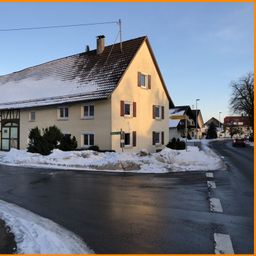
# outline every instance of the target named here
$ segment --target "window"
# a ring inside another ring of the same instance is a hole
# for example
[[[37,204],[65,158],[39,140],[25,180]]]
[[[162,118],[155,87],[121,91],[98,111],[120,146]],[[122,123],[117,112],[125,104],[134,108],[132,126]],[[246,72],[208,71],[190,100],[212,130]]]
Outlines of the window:
[[[35,111],[33,111],[29,113],[29,121],[35,121],[36,117],[36,115]]]
[[[155,141],[155,144],[160,144],[160,132],[155,132],[155,139],[154,137]]]
[[[131,103],[125,103],[124,106],[124,115],[126,116],[130,116],[131,114]]]
[[[120,101],[120,116],[129,117],[136,117],[136,108],[137,110],[136,105],[137,105],[136,102],[130,102]]]
[[[124,136],[124,145],[127,146],[131,146],[131,134],[129,133],[125,133]]]
[[[164,119],[164,106],[154,105],[153,106],[153,119],[159,119],[157,120]]]
[[[142,88],[151,89],[151,76],[149,75],[143,74],[140,72],[138,72],[138,86]]]
[[[160,106],[155,106],[155,117],[156,119],[160,119],[161,115],[161,110]]]
[[[94,145],[94,134],[92,133],[86,133],[82,135],[82,147],[89,147]]]
[[[94,105],[87,105],[83,106],[82,114],[82,118],[89,119],[95,118],[94,117]]]
[[[146,87],[146,75],[142,74],[140,76],[140,86],[142,87]]]
[[[59,110],[59,119],[68,119],[69,115],[69,111],[68,107],[60,107]]]
[[[155,145],[162,145],[160,144],[164,145],[165,143],[164,138],[164,134],[163,130],[162,132],[157,132],[153,131],[152,136],[152,144]]]

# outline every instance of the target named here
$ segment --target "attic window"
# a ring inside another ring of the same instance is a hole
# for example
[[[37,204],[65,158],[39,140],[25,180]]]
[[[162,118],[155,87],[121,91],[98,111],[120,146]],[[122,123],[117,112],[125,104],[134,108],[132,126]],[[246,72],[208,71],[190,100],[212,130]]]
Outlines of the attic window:
[[[140,72],[138,72],[138,86],[145,89],[151,89],[151,76],[149,75],[144,74]]]

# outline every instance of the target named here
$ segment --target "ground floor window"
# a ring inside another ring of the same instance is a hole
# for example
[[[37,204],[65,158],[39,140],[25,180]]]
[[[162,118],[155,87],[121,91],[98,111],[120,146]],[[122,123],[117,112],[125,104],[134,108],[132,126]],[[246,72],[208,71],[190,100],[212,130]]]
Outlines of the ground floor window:
[[[164,145],[165,144],[164,139],[164,134],[163,130],[162,132],[159,132],[153,131],[152,135],[152,139],[153,145],[162,145],[160,144]]]
[[[160,132],[155,132],[155,137],[154,138],[155,144],[160,144]]]
[[[124,145],[127,146],[131,146],[131,134],[129,133],[125,133],[124,140]]]
[[[89,147],[94,145],[94,143],[95,135],[92,133],[84,133],[82,136],[82,147]]]
[[[133,132],[123,132],[121,133],[120,142],[121,142],[120,145],[121,149],[123,147],[136,147],[137,142],[137,138],[136,131],[131,131]]]

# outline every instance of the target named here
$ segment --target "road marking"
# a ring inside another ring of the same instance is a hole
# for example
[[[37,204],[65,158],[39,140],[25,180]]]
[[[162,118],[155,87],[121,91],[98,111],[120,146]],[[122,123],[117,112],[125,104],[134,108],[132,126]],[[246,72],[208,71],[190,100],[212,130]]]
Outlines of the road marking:
[[[209,198],[210,204],[210,211],[213,212],[221,212],[219,213],[223,212],[222,206],[220,200],[221,199],[215,198]]]
[[[214,178],[214,176],[212,172],[207,172],[206,175],[207,178]]]
[[[214,233],[215,250],[215,254],[234,254],[234,252],[231,239],[229,235],[225,234],[218,233]]]
[[[213,189],[211,188],[216,188],[216,185],[214,181],[207,181],[207,184],[208,188]]]

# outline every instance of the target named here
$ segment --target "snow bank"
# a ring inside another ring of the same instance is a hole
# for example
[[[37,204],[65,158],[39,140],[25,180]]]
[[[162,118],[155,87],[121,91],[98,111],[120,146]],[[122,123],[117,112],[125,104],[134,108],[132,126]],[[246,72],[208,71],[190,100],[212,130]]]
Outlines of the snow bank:
[[[187,150],[174,150],[167,148],[164,149],[160,152],[147,155],[131,153],[118,153],[110,152],[102,153],[91,151],[80,151],[64,152],[59,150],[55,150],[48,156],[44,156],[37,154],[32,154],[22,150],[11,149],[11,151],[2,155],[1,162],[6,164],[36,167],[56,168],[65,169],[94,170],[108,171],[123,172],[127,171],[141,173],[164,173],[174,171],[196,171],[215,170],[223,167],[223,163],[219,156],[217,156],[205,143],[203,151],[198,149],[196,146],[188,146]]]
[[[10,228],[12,233],[15,235],[15,239],[17,244],[17,253],[22,254],[84,254],[93,253],[85,244],[81,239],[71,232],[65,229],[48,219],[39,216],[29,211],[12,204],[8,203],[4,201],[0,200],[0,218],[3,219]]]
[[[246,141],[246,143],[249,147],[250,146],[254,147],[254,142]]]

